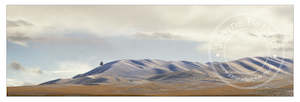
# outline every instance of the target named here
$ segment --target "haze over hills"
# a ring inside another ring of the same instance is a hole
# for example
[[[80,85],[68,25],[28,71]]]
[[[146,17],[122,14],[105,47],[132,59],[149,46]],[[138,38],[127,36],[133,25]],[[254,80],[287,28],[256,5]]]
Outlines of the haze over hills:
[[[172,83],[205,83],[224,84],[224,80],[225,81],[236,83],[251,82],[257,82],[269,80],[270,78],[274,78],[271,80],[292,79],[293,77],[293,60],[291,59],[279,57],[274,58],[272,57],[249,57],[227,62],[209,62],[204,64],[199,62],[181,61],[167,61],[155,59],[149,59],[135,60],[127,59],[114,61],[107,63],[102,66],[97,67],[92,70],[82,74],[80,74],[68,79],[60,79],[52,80],[39,85],[86,85],[109,84],[121,83],[124,84],[131,84],[160,83],[164,84],[165,83],[169,84]],[[283,86],[284,83],[278,83],[273,87],[278,87]]]

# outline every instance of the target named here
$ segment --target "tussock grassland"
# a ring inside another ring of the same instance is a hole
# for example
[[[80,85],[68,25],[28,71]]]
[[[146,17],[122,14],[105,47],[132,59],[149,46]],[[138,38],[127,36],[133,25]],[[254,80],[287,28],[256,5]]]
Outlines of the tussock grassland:
[[[232,87],[228,85],[221,85],[213,87],[190,89],[179,88],[179,85],[182,86],[185,84],[181,84],[176,85],[172,84],[147,83],[143,84],[138,85],[130,86],[114,84],[98,85],[54,85],[32,86],[11,87],[7,87],[7,95],[10,96],[293,96],[293,85],[286,85],[281,87],[268,89],[267,88],[263,89],[240,89]],[[249,85],[249,83],[246,84]],[[208,85],[210,84],[205,84]]]

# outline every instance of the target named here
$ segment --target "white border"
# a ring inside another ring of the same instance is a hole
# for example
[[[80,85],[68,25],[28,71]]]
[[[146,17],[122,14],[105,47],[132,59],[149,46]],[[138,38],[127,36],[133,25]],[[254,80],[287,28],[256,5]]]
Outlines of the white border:
[[[60,101],[64,102],[66,101],[79,102],[83,101],[87,102],[116,101],[141,102],[139,101],[154,102],[159,101],[163,102],[168,101],[176,102],[180,102],[184,101],[189,102],[210,101],[215,102],[219,101],[224,102],[230,101],[231,102],[242,102],[240,101],[249,102],[261,102],[279,102],[283,101],[286,102],[290,102],[300,101],[298,97],[299,95],[299,88],[295,87],[299,85],[299,79],[300,75],[298,74],[299,70],[299,61],[297,58],[298,54],[295,52],[300,52],[298,47],[295,45],[299,45],[299,30],[295,28],[299,27],[299,20],[295,18],[300,18],[299,13],[300,3],[296,0],[201,0],[203,1],[197,0],[154,0],[150,1],[142,0],[104,0],[100,1],[92,0],[6,0],[2,1],[0,0],[0,33],[1,51],[0,56],[1,54],[0,66],[1,64],[0,73],[0,102],[53,102]],[[294,88],[294,97],[7,97],[6,94],[6,32],[6,5],[285,5],[288,4],[293,4],[295,9],[294,26],[295,26],[294,39],[294,74],[295,81]]]
[[[153,4],[158,5],[225,5],[223,4],[230,5],[247,5],[251,4],[260,5],[264,5],[269,4],[267,5],[273,4],[271,5],[279,4],[277,5],[288,4],[293,4],[298,0],[4,0],[5,5],[6,4],[29,5],[36,4],[41,5],[39,4],[46,5],[60,5],[64,4],[81,5],[85,4],[86,5],[97,5],[95,4],[104,5],[155,5]]]

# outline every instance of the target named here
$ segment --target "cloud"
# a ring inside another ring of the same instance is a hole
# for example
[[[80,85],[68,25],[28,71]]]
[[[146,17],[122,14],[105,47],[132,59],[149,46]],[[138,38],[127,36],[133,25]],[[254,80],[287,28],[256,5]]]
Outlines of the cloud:
[[[13,62],[9,64],[10,68],[14,69],[15,70],[19,70],[24,71],[25,69],[20,63],[16,62]]]
[[[33,26],[33,24],[27,21],[23,20],[6,20],[6,27],[9,28],[14,27],[27,26]]]
[[[39,74],[43,74],[45,72],[43,71],[39,68],[32,68],[28,71],[30,72]]]
[[[285,20],[289,20],[287,21],[293,22],[294,12],[294,6],[282,6],[280,7],[279,7],[272,9],[275,14],[285,19]]]
[[[24,72],[27,73],[27,72],[37,74],[43,74],[43,71],[39,68],[25,68],[21,63],[14,61],[9,64],[9,68],[14,69],[16,71]]]
[[[7,18],[11,20],[17,21],[21,19],[35,26],[17,26],[20,25],[27,25],[22,23],[7,23],[15,29],[8,28],[8,36],[11,36],[10,41],[23,46],[28,46],[28,42],[33,41],[37,43],[45,42],[49,41],[51,43],[57,42],[62,43],[69,43],[78,42],[86,44],[85,42],[95,41],[96,42],[102,39],[93,40],[77,38],[75,40],[68,36],[64,37],[70,31],[78,32],[78,28],[84,32],[88,32],[100,38],[103,38],[109,36],[131,36],[133,35],[141,38],[160,39],[182,39],[202,42],[205,41],[215,40],[213,32],[217,26],[229,17],[242,14],[247,14],[267,23],[277,30],[273,32],[292,36],[293,32],[293,5],[271,6],[209,6],[118,6],[55,6],[29,6],[11,5],[7,7]],[[243,39],[256,32],[252,32],[248,34],[241,34],[241,39],[235,39],[234,43],[230,43],[238,50],[230,50],[234,53],[239,53],[240,50],[246,50],[248,46],[239,46],[240,42],[245,44],[254,42],[251,40]],[[252,49],[262,48],[262,44],[252,44]],[[14,37],[17,36],[17,32],[24,34],[19,38],[15,39]],[[242,54],[251,54],[251,52],[256,50],[250,50]],[[206,48],[201,47],[203,51]],[[253,39],[255,36],[251,35]]]
[[[174,34],[161,32],[156,32],[150,33],[142,32],[138,32],[134,35],[139,38],[152,39],[165,39],[170,40],[181,39],[183,38],[179,36]]]
[[[216,40],[211,40],[209,43],[199,46],[198,50],[204,52],[202,51],[207,51],[209,55],[207,56],[211,56],[212,60],[219,58],[223,59],[219,61],[230,60],[234,60],[240,58],[246,57],[267,56],[277,56],[286,57],[290,58],[293,57],[293,36],[292,36],[288,34],[283,34],[277,33],[265,35],[261,33],[248,33],[247,34],[247,30],[243,29],[246,33],[242,32],[230,32],[229,34],[225,35],[214,36]]]
[[[75,30],[73,31],[63,33],[61,32],[55,34],[51,34],[53,32],[48,32],[49,34],[45,34],[37,37],[31,40],[32,43],[47,44],[57,44],[61,45],[68,44],[83,44],[87,45],[96,44],[102,44],[106,43],[104,38],[99,37],[89,33],[90,32],[86,32],[78,31]]]
[[[273,50],[282,51],[289,52],[294,50],[293,46],[284,46],[286,47],[276,48]]]
[[[19,26],[16,22],[8,20],[6,20],[6,26],[7,28],[14,27],[18,27]]]
[[[33,30],[32,32],[33,26],[33,24],[28,21],[22,20],[8,20],[6,21],[7,23],[7,29],[6,27],[7,33],[7,40],[15,44],[20,45],[26,47],[28,46],[27,42],[31,40],[32,38],[31,34],[35,32]]]
[[[54,75],[59,76],[61,77],[59,78],[69,78],[75,76],[75,75],[84,73],[94,68],[96,68],[92,66],[87,63],[85,63],[77,61],[63,61],[59,63],[58,64],[57,68],[54,69],[56,70],[48,70],[47,72],[53,73]]]
[[[7,40],[12,43],[25,47],[30,47],[29,43],[34,43],[43,44],[47,43],[54,44],[95,44],[95,43],[99,44],[103,43],[104,39],[91,33],[87,31],[83,31],[79,29],[70,29],[54,27],[45,27],[29,26],[28,27],[24,26],[25,27],[8,27],[7,30]],[[21,20],[24,23],[20,23],[24,25],[26,24],[27,25],[32,24],[28,22],[30,24],[25,23],[26,21]]]
[[[204,40],[203,38],[211,33],[216,26],[226,18],[235,15],[246,13],[250,15],[261,18],[266,21],[271,22],[279,28],[283,32],[289,32],[289,30],[286,26],[293,23],[284,21],[293,19],[285,16],[292,16],[292,13],[293,6],[217,6],[92,6],[88,6],[8,6],[7,11],[7,18],[23,18],[32,21],[32,23],[38,26],[49,27],[55,27],[63,29],[83,29],[97,35],[102,36],[127,35],[134,34],[137,32],[165,32],[173,34],[178,34],[187,37],[191,39]],[[56,16],[49,16],[48,14],[40,15],[46,11],[50,14]],[[290,12],[285,15],[284,12]]]
[[[14,33],[9,33],[7,36],[7,40],[18,45],[20,45],[26,47],[28,46],[27,42],[33,39],[31,38],[30,37],[25,35],[24,33],[16,32]]]
[[[258,36],[254,33],[250,33],[249,31],[248,35],[251,36],[256,37]]]
[[[80,61],[61,61],[57,63],[53,66],[53,68],[41,70],[41,68],[37,67],[26,67],[21,64],[20,63],[15,61],[16,62],[11,62],[7,67],[14,70],[7,70],[10,71],[6,74],[8,75],[7,82],[7,86],[16,86],[31,85],[35,85],[57,78],[70,78],[78,74],[81,74],[91,70],[92,69],[96,67],[97,66],[92,66],[87,63]],[[44,66],[45,68],[47,67],[45,66]]]
[[[279,53],[283,53],[283,52],[287,55],[285,56],[291,57],[294,55],[292,54],[294,50],[293,41],[293,36],[289,36],[291,35],[276,33],[278,34],[276,34],[269,36],[264,36],[271,39],[274,41],[275,48],[273,49]]]
[[[7,78],[6,81],[6,86],[22,86],[27,85],[31,85],[33,84],[25,82],[15,79],[11,78]]]
[[[280,39],[282,40],[277,39],[276,42],[277,45],[278,43],[278,47],[274,48],[274,50],[275,50],[282,53],[282,52],[286,52],[284,53],[288,54],[289,57],[292,57],[294,55],[292,54],[294,50],[293,41],[294,40],[288,40],[290,41],[284,40]]]

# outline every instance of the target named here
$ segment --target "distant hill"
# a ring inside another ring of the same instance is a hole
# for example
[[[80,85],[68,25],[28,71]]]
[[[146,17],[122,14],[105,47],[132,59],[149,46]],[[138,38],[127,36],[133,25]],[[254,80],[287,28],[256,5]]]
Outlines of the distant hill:
[[[127,59],[114,61],[107,63],[102,66],[97,67],[92,70],[82,74],[80,74],[68,79],[60,79],[52,80],[39,85],[51,85],[55,84],[70,85],[76,84],[83,85],[108,84],[106,83],[118,83],[135,84],[151,82],[164,83],[177,83],[200,82],[219,83],[223,83],[224,81],[235,82],[251,82],[255,77],[259,78],[263,80],[267,80],[271,78],[277,79],[292,78],[293,76],[293,60],[291,59],[279,57],[274,58],[272,57],[249,57],[226,62],[209,62],[204,64],[199,62],[181,61],[167,61],[155,59],[149,59],[135,60]]]

